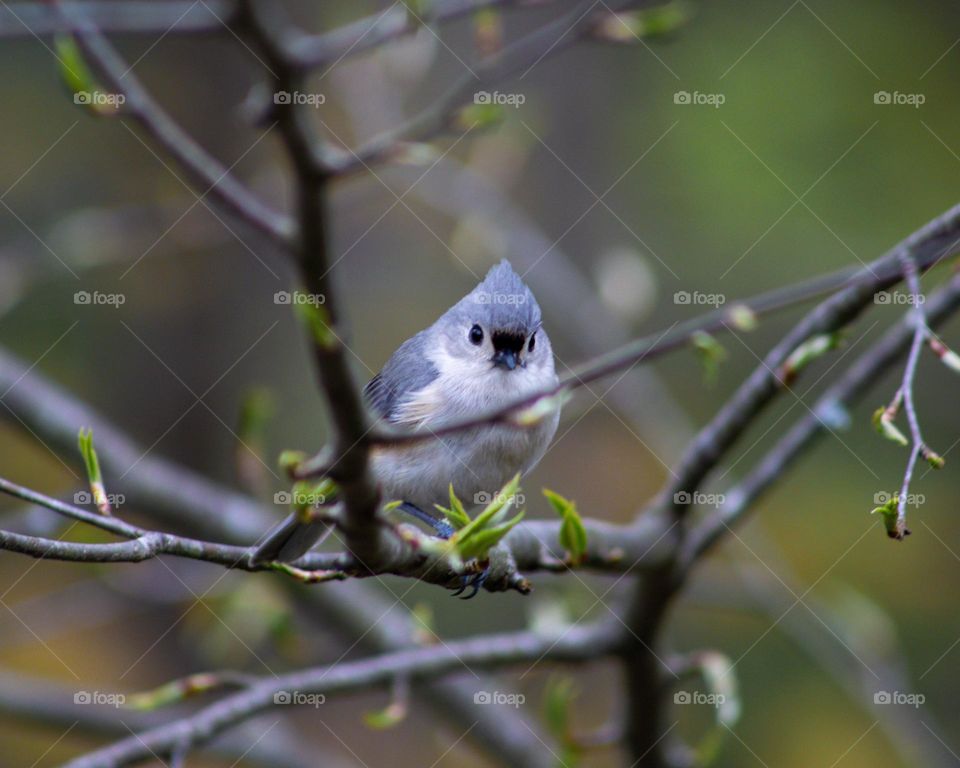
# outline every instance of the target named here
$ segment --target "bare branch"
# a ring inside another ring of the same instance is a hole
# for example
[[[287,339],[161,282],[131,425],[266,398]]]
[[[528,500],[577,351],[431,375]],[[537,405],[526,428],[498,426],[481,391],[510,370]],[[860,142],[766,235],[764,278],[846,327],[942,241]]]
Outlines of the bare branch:
[[[303,670],[277,677],[262,678],[241,691],[224,696],[213,704],[196,711],[189,716],[138,734],[69,762],[65,768],[118,768],[170,753],[173,749],[188,749],[206,743],[216,735],[270,707],[292,701],[294,695],[321,694],[325,695],[389,684],[401,675],[413,680],[431,679],[467,667],[473,669],[496,669],[527,661],[546,659],[570,662],[591,661],[610,653],[619,641],[622,627],[613,621],[585,626],[573,624],[561,637],[541,636],[528,631],[480,636],[433,646],[404,650],[360,660]]]

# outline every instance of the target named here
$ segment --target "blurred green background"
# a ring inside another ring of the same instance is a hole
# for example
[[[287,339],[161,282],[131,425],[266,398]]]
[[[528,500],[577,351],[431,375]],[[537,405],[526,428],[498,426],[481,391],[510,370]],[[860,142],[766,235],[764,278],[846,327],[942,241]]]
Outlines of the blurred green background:
[[[501,255],[527,266],[562,368],[618,344],[610,329],[629,335],[658,331],[711,307],[676,304],[676,291],[722,294],[728,301],[876,257],[960,197],[959,11],[953,2],[800,2],[696,3],[693,21],[667,38],[626,45],[578,44],[496,89],[526,98],[496,129],[440,140],[438,166],[382,167],[337,185],[332,196],[334,257],[358,382],[370,377],[400,342],[434,320]],[[324,442],[324,418],[303,336],[274,294],[292,287],[292,270],[264,240],[201,201],[120,121],[94,118],[71,102],[50,52],[30,38],[3,42],[3,149],[0,160],[0,343],[97,409],[147,448],[238,487],[238,412],[252,389],[266,388],[275,404],[260,449],[268,466],[284,448],[318,449]],[[960,629],[954,590],[960,571],[955,444],[960,434],[957,377],[925,353],[919,372],[919,409],[927,441],[948,460],[942,473],[920,472],[913,489],[926,500],[912,515],[913,537],[899,545],[869,515],[875,493],[898,487],[907,453],[875,435],[868,416],[894,394],[899,368],[880,380],[845,430],[823,440],[757,506],[751,519],[704,563],[671,614],[665,640],[674,651],[715,648],[735,660],[744,712],[715,765],[902,766],[911,764],[906,743],[947,764],[960,752],[957,690]],[[256,673],[336,660],[343,651],[330,634],[290,616],[291,597],[274,579],[167,561],[96,568],[41,562],[9,554],[0,558],[0,665],[81,689],[133,692],[191,672],[223,665]],[[624,522],[658,489],[691,431],[704,424],[801,311],[791,309],[724,343],[730,355],[711,386],[689,351],[656,360],[648,376],[598,384],[569,405],[555,444],[525,485],[533,516],[550,515],[538,489],[545,485],[576,499],[584,515]],[[244,103],[264,72],[257,58],[230,38],[185,39],[172,35],[117,40],[133,71],[196,139],[276,207],[290,207],[287,167],[276,136],[252,125]],[[315,115],[319,135],[354,146],[428,103],[477,59],[468,19],[317,72],[309,86],[327,99]],[[360,715],[388,702],[385,693],[335,698],[322,714],[348,746],[298,713],[309,744],[375,766],[404,754],[403,764],[486,765],[482,754],[463,744],[441,757],[459,735],[418,706],[397,730],[369,735]],[[406,605],[429,604],[443,636],[518,627],[560,611],[574,619],[607,613],[595,600],[610,580],[536,575],[532,597],[484,594],[465,604],[434,588],[387,580]],[[849,328],[845,347],[820,361],[751,428],[709,487],[722,493],[811,405],[822,388],[903,313],[903,306],[878,306]],[[46,492],[67,497],[78,484],[52,452],[0,411],[2,476]],[[7,757],[16,764],[53,765],[95,743],[73,733],[48,751],[56,729],[0,722]],[[596,664],[575,675],[580,691],[575,707],[586,729],[616,716],[621,695],[615,664]],[[899,670],[907,692],[926,696],[918,713],[884,710],[867,696],[881,665]],[[290,8],[305,27],[318,32],[389,6],[356,2]],[[528,700],[517,716],[535,719],[549,668],[538,668],[519,683]],[[548,8],[506,12],[503,30],[510,39],[556,13]],[[710,725],[705,707],[674,707],[678,730],[693,741]],[[79,290],[124,294],[122,307],[75,305]],[[923,95],[922,106],[874,103],[877,92]],[[722,96],[722,105],[676,103],[679,92]],[[265,472],[255,480],[267,500],[284,485]],[[601,750],[584,764],[616,765],[619,755]],[[943,339],[960,347],[956,320],[943,328]],[[462,164],[484,195],[457,181]],[[949,274],[945,265],[924,280],[930,288]],[[20,506],[4,498],[3,516],[19,516]]]

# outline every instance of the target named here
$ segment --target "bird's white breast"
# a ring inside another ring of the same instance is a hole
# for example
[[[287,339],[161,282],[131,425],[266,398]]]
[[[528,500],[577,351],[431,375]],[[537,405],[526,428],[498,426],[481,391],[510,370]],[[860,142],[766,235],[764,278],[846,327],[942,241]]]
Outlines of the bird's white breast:
[[[533,427],[523,428],[507,425],[486,425],[413,445],[376,449],[372,457],[373,471],[381,484],[385,499],[407,501],[433,513],[435,504],[447,502],[449,483],[465,503],[482,503],[482,494],[494,495],[516,472],[526,473],[542,458],[557,428],[560,413],[554,413]],[[440,374],[431,383],[405,400],[397,410],[396,423],[428,431],[465,416],[494,410],[528,393],[542,390],[555,384],[557,380],[550,355],[544,362],[510,371],[449,356],[439,349],[430,356]]]

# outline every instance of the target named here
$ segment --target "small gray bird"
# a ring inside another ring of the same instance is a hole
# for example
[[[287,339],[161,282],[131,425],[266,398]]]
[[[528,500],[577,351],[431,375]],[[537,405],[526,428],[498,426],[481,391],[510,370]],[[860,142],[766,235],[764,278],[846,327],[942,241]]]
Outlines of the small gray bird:
[[[430,326],[403,343],[364,389],[365,399],[376,416],[395,426],[428,432],[454,420],[495,409],[524,396],[558,384],[550,340],[541,326],[541,311],[533,295],[506,259],[491,269],[481,283]],[[450,484],[465,503],[482,503],[491,498],[514,474],[529,472],[543,456],[558,426],[558,411],[528,429],[504,425],[488,425],[408,445],[375,447],[371,453],[371,467],[385,500],[402,500],[402,509],[433,527],[440,536],[449,536],[453,529],[435,516],[435,504],[447,504]],[[326,528],[323,523],[302,523],[294,513],[272,531],[253,555],[253,562],[296,560],[313,546]]]

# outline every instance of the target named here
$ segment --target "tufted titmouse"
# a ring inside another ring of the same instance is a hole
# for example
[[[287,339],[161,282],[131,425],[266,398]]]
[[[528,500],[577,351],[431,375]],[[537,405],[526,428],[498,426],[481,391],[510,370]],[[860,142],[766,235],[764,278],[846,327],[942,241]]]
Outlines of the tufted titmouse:
[[[408,429],[430,431],[452,420],[498,408],[521,397],[557,384],[552,347],[541,325],[541,313],[533,294],[505,259],[491,269],[481,283],[430,326],[404,342],[363,390],[366,402],[378,418]],[[558,410],[531,428],[519,428],[506,425],[488,425],[408,445],[375,447],[370,454],[371,468],[385,500],[402,500],[404,510],[432,526],[443,537],[453,530],[434,515],[436,504],[446,504],[450,484],[465,503],[485,503],[515,474],[528,472],[541,459],[558,426]],[[323,522],[303,523],[294,513],[273,530],[253,554],[253,562],[296,560],[315,544],[325,529]]]

